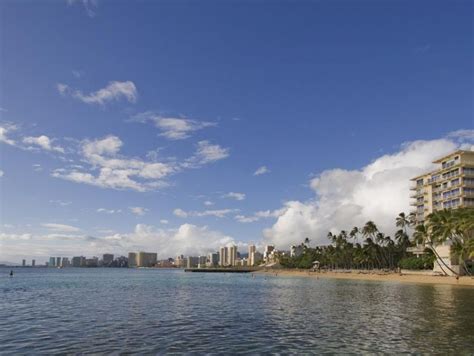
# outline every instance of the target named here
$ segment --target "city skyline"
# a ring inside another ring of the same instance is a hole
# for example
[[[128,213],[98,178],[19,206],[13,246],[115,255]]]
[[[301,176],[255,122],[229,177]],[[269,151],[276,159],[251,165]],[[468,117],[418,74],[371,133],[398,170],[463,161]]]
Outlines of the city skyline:
[[[231,7],[211,1],[202,3],[199,14],[179,4],[143,3],[139,12],[129,3],[97,2],[97,6],[61,1],[40,3],[3,2],[2,67],[2,94],[0,104],[0,261],[13,262],[35,259],[37,265],[48,261],[50,256],[99,255],[109,252],[126,256],[129,251],[156,251],[163,256],[200,256],[230,243],[245,251],[250,243],[262,248],[269,243],[284,249],[309,237],[315,245],[327,243],[326,233],[373,220],[387,233],[393,231],[393,219],[400,211],[410,212],[410,179],[435,168],[433,161],[458,149],[473,150],[472,87],[472,63],[465,50],[472,45],[470,9],[459,2],[455,7],[445,3],[413,4],[409,12],[404,5],[366,6],[367,13],[350,13],[335,5],[303,3],[289,11],[284,3],[275,6],[270,17],[265,6],[241,3]],[[389,20],[403,16],[404,26]],[[444,14],[438,23],[426,20]]]

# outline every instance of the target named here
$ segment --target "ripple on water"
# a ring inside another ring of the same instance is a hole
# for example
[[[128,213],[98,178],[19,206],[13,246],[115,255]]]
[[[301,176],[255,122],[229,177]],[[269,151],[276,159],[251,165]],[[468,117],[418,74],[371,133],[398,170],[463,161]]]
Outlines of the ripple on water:
[[[30,269],[19,270],[13,279],[0,279],[0,353],[100,353],[104,352],[155,353],[189,352],[202,353],[308,353],[385,352],[390,353],[413,352],[421,353],[472,352],[474,341],[474,289],[436,286],[299,278],[271,278],[229,274],[189,274],[181,271],[106,269],[65,269],[61,270]]]

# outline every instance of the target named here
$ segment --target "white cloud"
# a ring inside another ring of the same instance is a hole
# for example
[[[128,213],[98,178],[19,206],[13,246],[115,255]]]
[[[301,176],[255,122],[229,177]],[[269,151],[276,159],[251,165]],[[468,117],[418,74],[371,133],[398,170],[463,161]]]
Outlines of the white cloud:
[[[174,215],[175,215],[182,218],[193,217],[202,217],[213,216],[219,218],[223,218],[227,216],[229,214],[234,213],[238,211],[238,209],[218,209],[214,210],[194,211],[185,211],[179,208],[178,208],[173,211]]]
[[[296,201],[289,201],[284,204],[282,211],[274,225],[263,232],[266,243],[273,243],[282,248],[287,248],[290,244],[301,243],[307,236],[316,243],[327,244],[327,233],[331,231],[335,232],[344,229],[348,230],[354,226],[361,226],[370,220],[374,221],[380,229],[386,233],[391,234],[395,231],[394,219],[402,211],[408,213],[410,209],[409,188],[411,178],[435,168],[433,160],[451,152],[459,147],[459,140],[441,139],[429,141],[417,141],[403,144],[399,152],[382,156],[376,159],[371,163],[359,170],[331,169],[323,172],[318,176],[310,181],[310,186],[315,194],[315,198],[306,202]]]
[[[61,206],[67,206],[72,204],[73,203],[69,201],[55,200],[49,200],[49,203]]]
[[[158,254],[163,258],[180,254],[189,255],[202,255],[212,251],[217,251],[219,247],[234,242],[233,238],[218,231],[214,231],[205,226],[201,227],[190,224],[183,224],[177,229],[165,230],[156,228],[148,225],[138,224],[135,228],[134,232],[129,234],[118,234],[108,237],[110,240],[114,240],[123,246],[127,246],[127,250],[134,251],[142,250],[151,251],[155,251],[159,245]]]
[[[10,132],[15,130],[18,128],[14,125],[10,124],[2,124],[4,125],[0,126],[0,142],[2,142],[6,144],[14,146],[16,143],[14,140],[7,137],[8,132]]]
[[[171,140],[182,140],[190,137],[193,132],[209,127],[216,126],[216,123],[211,122],[199,121],[185,118],[165,117],[152,112],[145,112],[133,116],[132,120],[134,121],[143,122],[150,121],[154,123],[157,128],[161,131],[160,135]]]
[[[74,90],[67,85],[59,82],[57,85],[58,92],[62,95],[69,95],[87,104],[95,104],[104,105],[108,102],[115,101],[123,98],[132,103],[137,102],[138,94],[135,84],[131,81],[120,82],[118,81],[110,81],[106,87],[98,90],[89,94],[83,94],[82,91]]]
[[[204,201],[204,205],[207,206],[211,206],[215,204],[211,201],[207,200],[208,201]]]
[[[265,174],[270,173],[270,171],[266,166],[262,166],[260,167],[255,171],[253,175],[256,176]]]
[[[3,177],[4,175],[4,171],[2,170],[0,170],[0,177]]]
[[[72,70],[72,73],[74,77],[78,79],[82,77],[84,73],[82,72],[84,71],[76,70]]]
[[[123,211],[120,209],[112,209],[100,208],[96,210],[98,213],[113,214],[121,213]]]
[[[91,165],[90,169],[84,170],[76,167],[68,169],[57,169],[51,174],[55,177],[64,179],[76,182],[98,186],[103,188],[122,189],[131,189],[141,192],[161,188],[168,184],[162,180],[177,170],[173,163],[165,163],[145,161],[137,158],[128,158],[120,156],[119,152],[123,144],[121,140],[115,136],[110,136],[100,139],[91,141],[87,140],[82,143],[81,148],[81,153],[83,160]]]
[[[211,163],[224,157],[216,154],[212,157],[207,157],[199,150],[182,164],[172,161],[161,162],[125,157],[119,154],[124,143],[117,137],[112,135],[101,139],[82,141],[79,152],[82,160],[90,165],[86,168],[75,165],[54,170],[51,176],[79,183],[88,184],[100,187],[122,190],[129,189],[141,192],[160,189],[169,185],[166,178],[187,168],[198,168],[207,163]],[[225,150],[216,145],[211,145],[211,151]]]
[[[0,260],[19,260],[24,257],[26,250],[30,256],[35,256],[39,260],[47,261],[50,256],[73,256],[79,253],[86,256],[95,256],[112,251],[116,254],[126,255],[129,251],[153,251],[158,252],[159,258],[173,257],[179,254],[195,256],[204,255],[210,252],[217,251],[220,246],[235,244],[244,248],[245,244],[237,242],[230,236],[216,230],[212,230],[205,226],[198,226],[190,224],[183,224],[175,229],[164,229],[138,223],[130,233],[111,233],[96,237],[78,234],[53,233],[44,235],[28,234],[16,234],[0,233],[0,239],[2,247],[0,251]]]
[[[130,211],[134,214],[140,216],[146,215],[145,214],[149,211],[148,209],[143,207],[140,207],[136,206],[138,207],[129,207]]]
[[[161,219],[160,222],[160,223],[165,225],[169,223],[169,221],[165,219]]]
[[[59,232],[76,232],[80,231],[80,229],[76,227],[69,225],[53,223],[43,223],[42,226],[52,231]]]
[[[225,158],[229,156],[229,148],[223,148],[216,144],[211,144],[208,140],[198,142],[197,147],[196,153],[182,164],[183,167],[188,168],[196,168],[208,163],[212,163]]]
[[[34,137],[30,136],[28,137],[24,137],[22,141],[23,141],[24,144],[38,146],[43,149],[49,151],[54,151],[62,153],[64,153],[64,149],[62,147],[58,146],[53,146],[52,141],[50,138],[44,135],[40,135],[42,136]]]
[[[281,216],[286,210],[285,208],[281,208],[283,209],[279,209],[271,211],[272,210],[259,211],[254,214],[250,216],[238,215],[235,216],[234,219],[242,223],[250,223],[258,221],[262,219],[271,218],[277,218]]]
[[[82,4],[88,16],[92,18],[96,16],[96,9],[98,6],[98,0],[67,0],[68,5],[71,6],[76,3]]]
[[[223,194],[223,198],[227,198],[234,199],[238,201],[241,201],[245,199],[247,194],[234,192],[230,192],[224,195]]]

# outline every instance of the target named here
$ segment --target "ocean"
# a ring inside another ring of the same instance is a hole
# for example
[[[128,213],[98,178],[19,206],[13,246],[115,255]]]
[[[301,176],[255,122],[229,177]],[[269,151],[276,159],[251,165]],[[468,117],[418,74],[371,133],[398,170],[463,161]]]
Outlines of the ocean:
[[[186,273],[181,270],[141,269],[15,268],[13,279],[8,276],[10,269],[0,267],[0,354],[129,353],[143,354],[190,353],[228,354],[233,353],[272,354],[302,353],[306,354],[335,353],[474,353],[474,288],[454,286],[405,284],[390,282],[339,280],[243,274],[226,274]]]

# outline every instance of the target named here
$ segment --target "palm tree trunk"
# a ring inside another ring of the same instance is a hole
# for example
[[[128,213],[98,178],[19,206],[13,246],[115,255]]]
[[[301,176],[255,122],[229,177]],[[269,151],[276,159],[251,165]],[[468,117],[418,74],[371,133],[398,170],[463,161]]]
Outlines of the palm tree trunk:
[[[431,250],[432,250],[436,257],[437,261],[440,260],[446,268],[454,274],[454,275],[458,276],[458,273],[457,273],[449,267],[439,255],[436,250],[430,242],[429,246]],[[446,275],[447,273],[441,267],[440,265],[440,267]],[[438,263],[439,265],[439,262]]]

